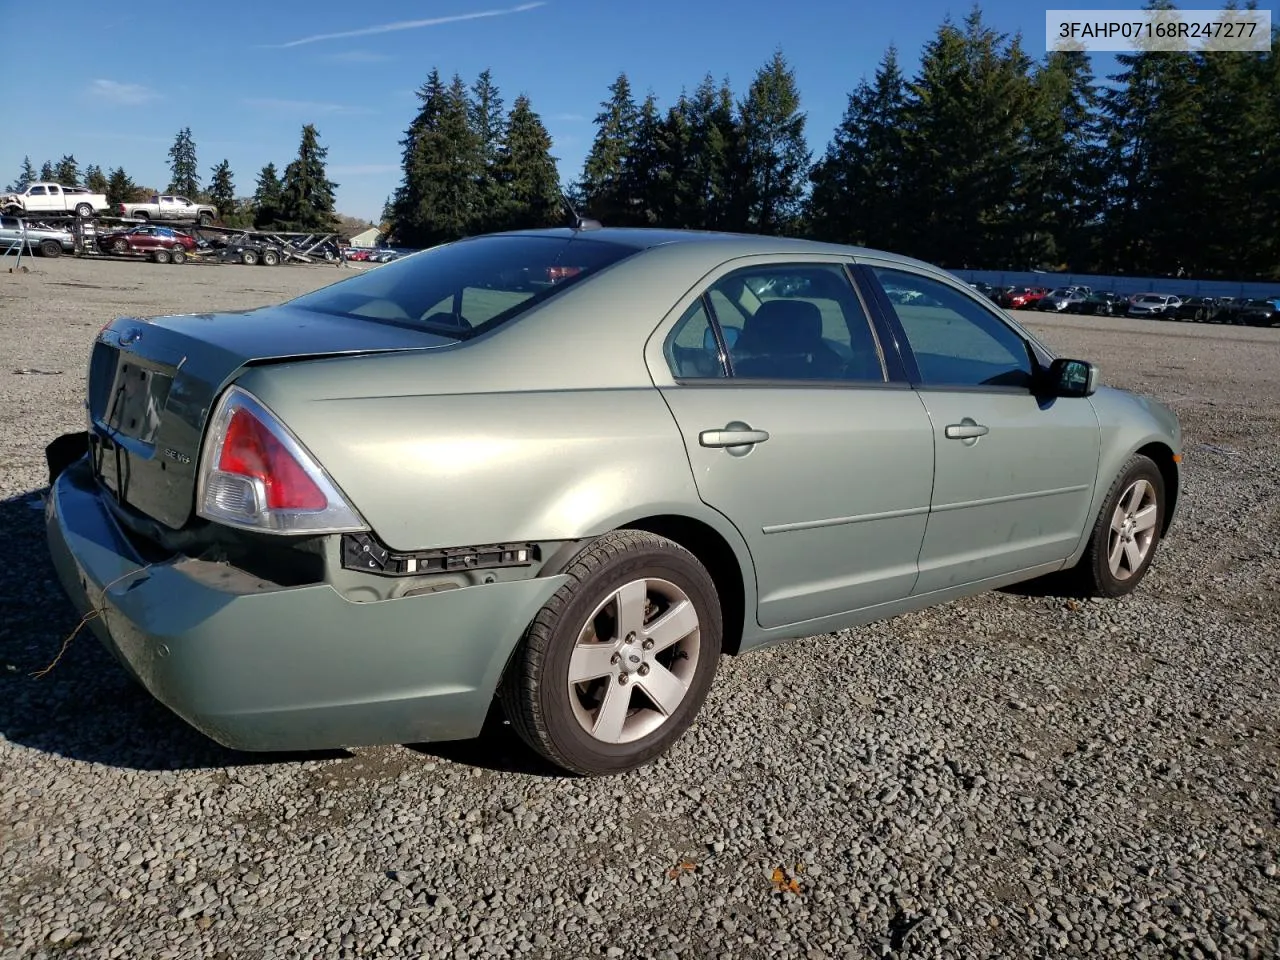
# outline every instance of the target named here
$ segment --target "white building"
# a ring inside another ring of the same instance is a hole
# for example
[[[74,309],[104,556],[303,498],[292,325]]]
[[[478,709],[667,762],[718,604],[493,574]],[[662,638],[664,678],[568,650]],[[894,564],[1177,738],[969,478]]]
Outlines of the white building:
[[[372,227],[364,231],[351,237],[349,242],[349,246],[361,248],[371,248],[375,246],[380,234],[378,227]]]

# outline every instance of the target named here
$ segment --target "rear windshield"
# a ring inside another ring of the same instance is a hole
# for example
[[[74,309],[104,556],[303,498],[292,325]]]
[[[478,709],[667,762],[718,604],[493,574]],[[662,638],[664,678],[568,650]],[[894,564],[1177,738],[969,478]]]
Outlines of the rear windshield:
[[[499,326],[592,274],[638,251],[632,247],[583,238],[518,235],[481,237],[440,246],[399,260],[291,301],[294,306],[325,313],[419,329],[465,339]]]

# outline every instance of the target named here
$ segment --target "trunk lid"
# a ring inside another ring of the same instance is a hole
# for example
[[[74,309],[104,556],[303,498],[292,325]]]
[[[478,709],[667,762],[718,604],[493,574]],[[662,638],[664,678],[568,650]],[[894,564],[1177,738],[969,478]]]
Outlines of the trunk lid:
[[[237,313],[203,314],[144,319],[118,318],[103,330],[93,345],[88,372],[87,403],[91,460],[100,483],[120,502],[176,530],[184,526],[192,517],[200,448],[206,422],[216,398],[244,367],[256,364],[380,352],[438,348],[456,341],[427,332],[296,309],[287,305]]]

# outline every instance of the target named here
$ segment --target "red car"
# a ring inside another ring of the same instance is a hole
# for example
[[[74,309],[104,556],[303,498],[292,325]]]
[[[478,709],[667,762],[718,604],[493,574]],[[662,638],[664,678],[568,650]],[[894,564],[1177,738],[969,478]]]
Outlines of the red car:
[[[135,253],[151,253],[159,249],[171,251],[178,249],[188,252],[196,250],[197,242],[193,237],[168,227],[152,226],[140,226],[101,235],[98,239],[98,245],[104,251],[118,254]]]
[[[1029,309],[1035,307],[1038,303],[1049,291],[1044,287],[1009,287],[996,296],[996,302],[1001,306],[1007,309]]]

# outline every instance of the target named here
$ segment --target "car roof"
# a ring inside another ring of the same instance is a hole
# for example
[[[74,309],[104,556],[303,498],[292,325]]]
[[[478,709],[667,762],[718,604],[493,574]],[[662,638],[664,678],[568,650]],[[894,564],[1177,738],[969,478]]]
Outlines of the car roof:
[[[937,265],[881,250],[795,238],[725,232],[631,227],[603,227],[580,230],[565,228],[512,231],[486,236],[541,236],[568,239],[576,236],[581,239],[606,242],[641,250],[680,245],[683,253],[698,249],[725,259],[756,254],[822,254],[883,259],[937,272],[946,272]]]

